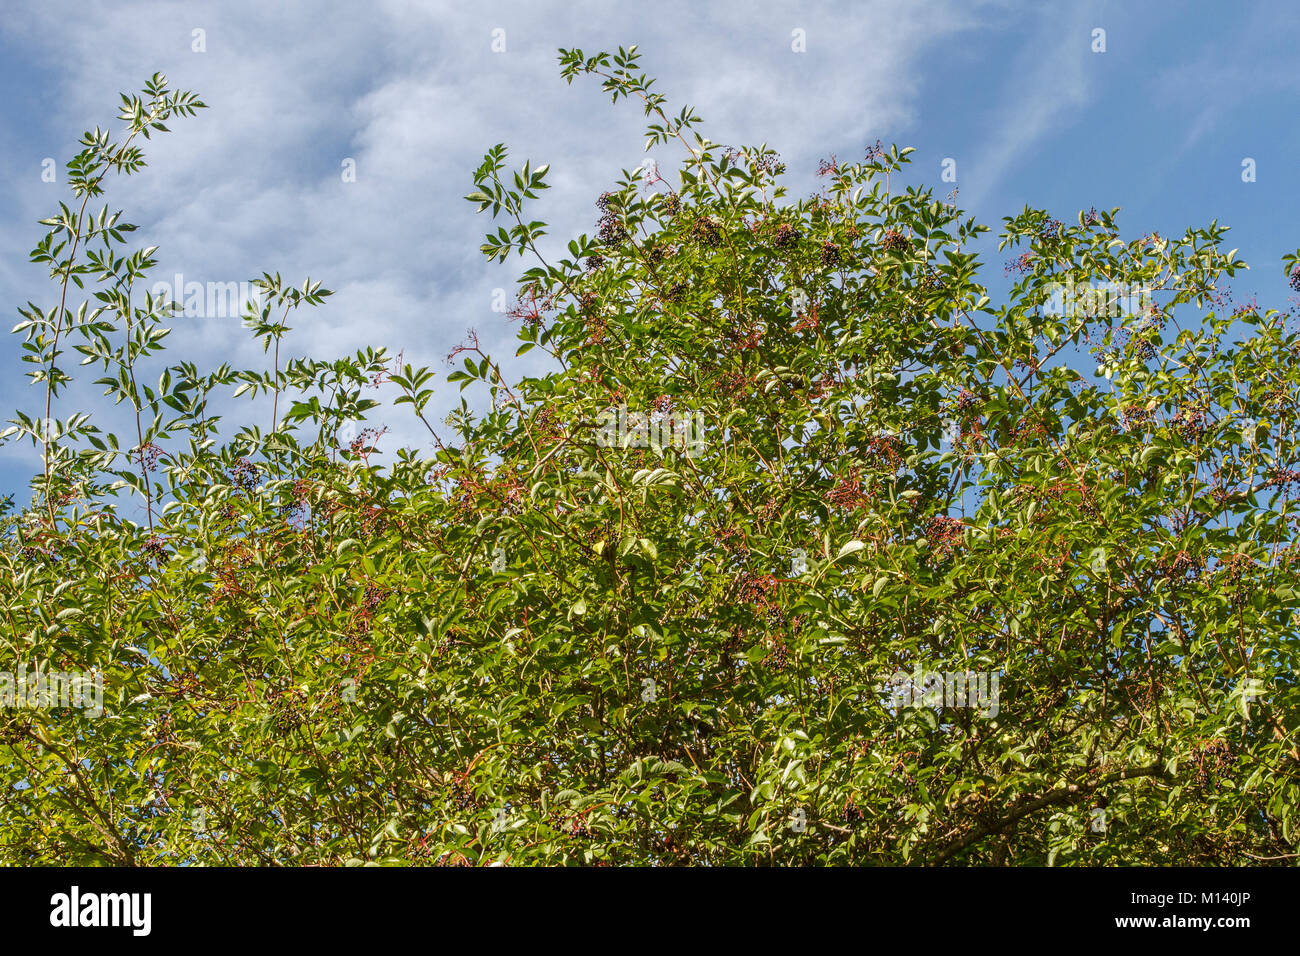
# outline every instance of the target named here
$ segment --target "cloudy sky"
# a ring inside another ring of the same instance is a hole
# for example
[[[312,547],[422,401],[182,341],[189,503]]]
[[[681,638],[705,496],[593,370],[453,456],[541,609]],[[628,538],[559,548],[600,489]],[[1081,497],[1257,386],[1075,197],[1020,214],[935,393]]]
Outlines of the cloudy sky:
[[[730,144],[766,142],[787,161],[792,195],[814,188],[818,158],[855,158],[876,139],[917,147],[911,179],[946,195],[942,162],[955,160],[960,204],[991,226],[1029,204],[1073,220],[1080,208],[1121,206],[1126,233],[1176,233],[1217,219],[1232,226],[1231,242],[1253,266],[1233,293],[1282,307],[1288,298],[1278,259],[1300,245],[1299,6],[1290,0],[1125,3],[1114,0],[867,0],[851,2],[542,2],[264,2],[107,2],[8,3],[0,31],[0,299],[11,312],[24,301],[53,306],[54,286],[27,258],[46,217],[68,196],[62,170],[84,128],[113,123],[120,91],[135,91],[155,71],[165,72],[175,88],[196,90],[210,107],[149,144],[149,170],[112,184],[108,201],[139,226],[138,245],[160,245],[158,278],[225,283],[277,271],[296,282],[309,275],[337,293],[323,308],[305,311],[286,348],[322,358],[380,345],[437,368],[471,326],[499,358],[513,356],[513,325],[491,309],[494,288],[513,288],[515,265],[486,264],[477,250],[487,224],[463,198],[486,148],[504,141],[514,161],[550,162],[552,186],[535,211],[560,241],[595,226],[594,196],[645,159],[640,110],[608,101],[594,82],[563,83],[554,58],[561,45],[591,52],[635,43],[672,106],[695,106],[712,140]],[[178,319],[169,357],[263,368],[262,351],[232,317]],[[0,346],[0,406],[36,411],[14,336]],[[39,460],[13,443],[0,447],[0,492],[20,491]],[[402,441],[422,441],[400,410],[375,417]],[[57,412],[100,411],[93,391],[79,391]],[[1004,263],[990,246],[985,283],[995,286]],[[454,385],[438,394],[438,418],[455,402]],[[55,184],[41,178],[47,157],[60,167]],[[1256,181],[1242,182],[1242,162],[1255,160]],[[507,367],[533,372],[532,355]],[[664,168],[677,158],[650,154]]]

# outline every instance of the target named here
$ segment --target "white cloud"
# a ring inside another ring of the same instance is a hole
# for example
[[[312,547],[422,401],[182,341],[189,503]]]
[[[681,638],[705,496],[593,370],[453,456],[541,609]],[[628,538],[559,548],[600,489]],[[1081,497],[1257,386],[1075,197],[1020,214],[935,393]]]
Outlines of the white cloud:
[[[519,260],[506,267],[485,264],[476,249],[489,223],[462,199],[485,147],[504,140],[514,161],[551,162],[553,186],[537,209],[557,243],[594,226],[596,193],[644,158],[641,110],[626,104],[613,107],[591,79],[568,86],[559,78],[555,47],[580,46],[589,52],[635,43],[675,109],[691,103],[704,118],[708,135],[726,143],[766,141],[785,156],[793,173],[808,175],[829,141],[865,144],[911,121],[924,55],[936,42],[975,25],[972,6],[951,0],[877,0],[848,7],[823,2],[767,10],[746,2],[699,4],[684,0],[613,7],[604,3],[495,5],[387,0],[376,4],[240,2],[209,6],[164,3],[60,6],[36,5],[12,15],[7,30],[60,78],[46,122],[62,144],[61,164],[81,128],[108,120],[116,108],[116,90],[134,90],[154,69],[166,72],[174,87],[196,90],[211,107],[149,143],[150,169],[110,188],[109,202],[141,226],[137,242],[161,246],[158,275],[225,282],[277,271],[296,284],[308,275],[338,292],[320,309],[308,310],[287,342],[288,352],[328,357],[379,343],[433,365],[473,326],[509,368],[534,367],[512,362],[514,326],[489,310],[493,287],[512,288]],[[231,319],[180,324],[170,341],[173,356],[260,366],[266,359]],[[49,212],[55,195],[36,177],[10,186],[23,225]],[[0,278],[9,301],[50,298],[40,273],[5,269]],[[6,228],[5,248],[27,252],[37,235]],[[431,417],[441,418],[460,396],[444,387]],[[807,30],[808,53],[791,52],[791,29]],[[491,53],[491,29],[506,29],[507,53]],[[207,53],[190,52],[192,29],[206,29]],[[341,181],[340,162],[356,159],[357,182]],[[27,405],[29,398],[7,384],[4,398]]]

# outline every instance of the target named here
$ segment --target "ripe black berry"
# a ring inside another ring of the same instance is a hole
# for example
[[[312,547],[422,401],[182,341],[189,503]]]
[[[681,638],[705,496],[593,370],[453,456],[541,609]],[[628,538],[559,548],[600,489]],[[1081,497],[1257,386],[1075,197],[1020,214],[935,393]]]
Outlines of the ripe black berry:
[[[882,242],[882,247],[887,252],[904,249],[908,244],[908,239],[895,229],[889,229],[884,235]]]
[[[701,245],[711,248],[715,248],[721,245],[721,232],[719,224],[712,217],[699,217],[692,227],[692,238]]]
[[[778,249],[787,249],[795,245],[801,237],[800,232],[791,225],[784,223],[777,228],[773,237],[773,246]]]

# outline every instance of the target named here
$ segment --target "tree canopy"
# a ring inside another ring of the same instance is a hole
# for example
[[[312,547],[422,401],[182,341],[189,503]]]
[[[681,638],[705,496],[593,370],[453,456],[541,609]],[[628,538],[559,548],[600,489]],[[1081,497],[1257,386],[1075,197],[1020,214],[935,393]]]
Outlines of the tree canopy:
[[[0,556],[0,670],[96,674],[103,705],[0,707],[0,858],[11,863],[154,864],[1252,864],[1294,857],[1300,764],[1296,664],[1297,339],[1290,311],[1233,305],[1225,282],[1246,264],[1221,247],[1225,226],[1122,239],[1116,211],[1086,211],[1066,223],[1029,207],[1002,222],[1011,289],[992,302],[974,245],[987,229],[927,189],[900,185],[910,150],[876,145],[855,162],[826,161],[816,193],[790,200],[773,150],[711,143],[690,108],[675,112],[640,67],[635,47],[612,54],[561,50],[560,70],[645,109],[647,147],[681,148],[675,168],[627,170],[598,200],[596,229],[548,258],[535,212],[549,171],[490,149],[466,197],[494,222],[481,249],[490,260],[525,259],[517,284],[518,351],[545,350],[550,371],[512,382],[471,335],[445,382],[467,394],[441,434],[428,419],[438,375],[371,348],[343,358],[286,358],[295,311],[322,304],[329,290],[264,273],[245,324],[267,349],[268,369],[167,361],[163,340],[178,305],[147,290],[156,249],[131,247],[132,227],[102,199],[111,177],[143,168],[142,141],[204,105],[158,76],[122,103],[122,134],[92,130],[67,166],[72,192],[32,254],[56,284],[52,303],[22,307],[19,333],[41,407],[13,418],[6,439],[32,443],[44,458],[30,504],[5,517]],[[74,352],[132,421],[121,438],[66,404]],[[382,455],[377,412],[416,415],[431,443]],[[211,406],[228,393],[260,399],[258,420],[226,421]],[[402,393],[390,408],[371,396],[384,381]]]

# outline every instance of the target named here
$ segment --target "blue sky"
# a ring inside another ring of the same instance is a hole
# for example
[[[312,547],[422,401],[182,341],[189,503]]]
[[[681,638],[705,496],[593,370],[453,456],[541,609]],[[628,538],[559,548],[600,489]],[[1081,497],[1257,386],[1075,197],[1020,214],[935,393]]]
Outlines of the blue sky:
[[[148,171],[111,186],[108,201],[139,226],[137,244],[161,246],[156,278],[228,283],[275,271],[298,283],[308,274],[337,292],[324,308],[307,311],[285,346],[293,354],[327,357],[379,345],[435,368],[471,326],[498,359],[513,357],[514,325],[491,309],[494,288],[512,289],[516,265],[487,264],[477,251],[486,224],[462,198],[486,147],[505,141],[514,161],[550,162],[552,188],[536,208],[558,243],[595,226],[595,195],[645,158],[640,110],[610,103],[594,83],[564,84],[555,63],[555,48],[609,49],[634,43],[672,105],[694,105],[711,139],[728,144],[765,142],[783,155],[792,196],[814,189],[819,157],[857,158],[875,139],[916,147],[911,178],[945,196],[952,186],[939,180],[944,158],[955,159],[960,205],[993,227],[1028,204],[1072,220],[1080,209],[1119,207],[1126,234],[1175,233],[1216,220],[1234,227],[1227,239],[1252,266],[1233,289],[1236,298],[1284,308],[1290,296],[1278,260],[1300,246],[1299,4],[1282,0],[1237,5],[1203,2],[872,0],[865,2],[539,2],[180,2],[53,2],[10,5],[0,26],[0,299],[11,312],[28,300],[51,307],[55,287],[27,258],[46,217],[68,196],[61,171],[83,129],[112,122],[119,91],[134,91],[156,70],[201,95],[210,108],[151,142]],[[266,360],[235,317],[178,319],[169,357],[261,368]],[[36,410],[14,335],[0,346],[0,407]],[[19,494],[40,463],[33,452],[11,443],[0,448],[0,490]],[[71,392],[57,415],[90,410],[106,428],[115,420],[92,387]],[[401,410],[373,417],[393,430],[392,443],[424,444]],[[998,286],[1004,260],[989,249],[985,284]],[[521,375],[541,369],[535,353],[505,364]],[[454,385],[437,393],[437,418],[458,400]],[[59,164],[59,184],[42,182],[42,160]],[[1255,159],[1256,182],[1242,182],[1242,160]],[[344,183],[340,166],[351,158],[357,181]],[[505,52],[493,52],[493,30],[504,30]],[[1105,30],[1105,53],[1093,52],[1097,28]],[[795,31],[804,31],[806,53],[793,50]],[[203,30],[204,52],[194,52],[194,30]],[[666,169],[677,157],[650,153]]]

